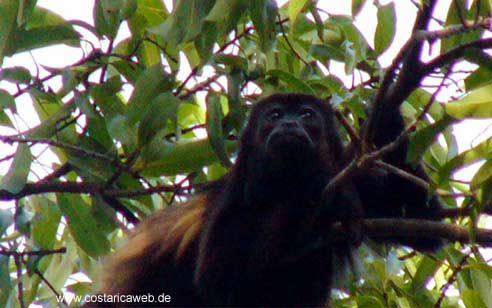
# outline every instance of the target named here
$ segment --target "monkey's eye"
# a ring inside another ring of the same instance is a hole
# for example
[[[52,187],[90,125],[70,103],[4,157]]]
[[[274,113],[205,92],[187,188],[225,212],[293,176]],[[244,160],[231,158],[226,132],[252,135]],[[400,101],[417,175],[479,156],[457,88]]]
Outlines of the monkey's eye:
[[[299,116],[303,119],[311,119],[315,117],[315,113],[314,110],[306,108],[304,109],[303,109],[299,112]]]
[[[280,119],[281,115],[281,111],[276,109],[269,112],[268,113],[266,117],[268,121],[274,121]]]

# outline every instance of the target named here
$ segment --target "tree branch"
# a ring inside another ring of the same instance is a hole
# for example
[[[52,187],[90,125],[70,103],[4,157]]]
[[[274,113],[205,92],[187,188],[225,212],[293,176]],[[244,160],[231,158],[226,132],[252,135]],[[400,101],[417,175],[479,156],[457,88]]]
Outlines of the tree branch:
[[[162,192],[169,192],[184,193],[186,188],[177,187],[166,185],[157,186],[148,188],[136,189],[105,189],[105,183],[99,183],[67,182],[39,182],[35,183],[26,183],[24,187],[17,193],[13,193],[6,190],[0,190],[0,201],[17,200],[27,196],[46,193],[73,193],[94,194],[99,193],[102,195],[115,198],[120,198],[124,197],[128,198]]]
[[[492,247],[492,230],[478,228],[473,239],[470,235],[469,228],[467,228],[452,224],[421,219],[366,219],[362,221],[362,232],[369,237],[379,239],[393,238],[399,236],[407,238],[424,239],[444,239],[450,242],[458,242],[464,244],[473,242],[485,247]],[[342,242],[350,240],[345,230],[340,223],[334,226],[335,238],[335,242]]]
[[[0,251],[0,255],[9,256],[19,257],[28,256],[39,256],[39,257],[51,255],[53,254],[66,253],[66,249],[67,248],[63,247],[58,249],[52,250],[46,250],[26,251],[19,252],[17,251],[9,251],[1,249]]]
[[[485,39],[481,39],[462,44],[455,48],[437,57],[423,66],[422,70],[422,74],[426,75],[441,67],[442,67],[464,56],[465,52],[466,52],[473,48],[480,49],[485,49],[492,48],[492,38],[487,38]]]
[[[427,31],[421,30],[414,34],[414,39],[420,41],[433,41],[439,39],[446,38],[454,35],[458,35],[475,30],[482,29],[490,29],[491,18],[485,18],[473,24],[468,26],[465,25],[451,26],[439,30]]]

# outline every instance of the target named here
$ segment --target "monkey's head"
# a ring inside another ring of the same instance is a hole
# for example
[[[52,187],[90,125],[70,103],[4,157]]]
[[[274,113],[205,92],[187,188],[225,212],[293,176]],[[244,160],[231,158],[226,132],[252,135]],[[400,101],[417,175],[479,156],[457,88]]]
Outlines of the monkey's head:
[[[263,163],[262,169],[282,175],[288,174],[297,175],[304,173],[308,173],[330,165],[330,160],[336,160],[343,150],[338,132],[334,126],[333,113],[329,104],[313,96],[302,94],[276,94],[265,98],[254,105],[246,128],[243,134],[239,156],[243,160],[253,160]]]

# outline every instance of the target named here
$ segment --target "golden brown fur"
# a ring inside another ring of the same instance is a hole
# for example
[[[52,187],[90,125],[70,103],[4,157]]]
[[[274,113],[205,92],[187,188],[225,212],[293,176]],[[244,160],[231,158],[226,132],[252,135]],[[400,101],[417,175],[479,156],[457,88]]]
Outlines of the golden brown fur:
[[[207,196],[202,194],[185,203],[169,207],[154,214],[134,230],[127,241],[109,260],[102,282],[101,294],[137,294],[147,292],[157,296],[163,292],[171,296],[172,302],[176,302],[179,291],[173,290],[172,282],[190,274],[186,268],[177,271],[171,269],[186,265],[188,259],[196,253],[193,245],[195,245],[203,226]],[[149,273],[155,273],[154,277],[160,281],[149,281]],[[181,275],[181,277],[172,277],[173,273]],[[163,287],[154,289],[149,285]],[[166,280],[168,280],[169,287],[166,287]],[[193,298],[193,293],[188,295]]]

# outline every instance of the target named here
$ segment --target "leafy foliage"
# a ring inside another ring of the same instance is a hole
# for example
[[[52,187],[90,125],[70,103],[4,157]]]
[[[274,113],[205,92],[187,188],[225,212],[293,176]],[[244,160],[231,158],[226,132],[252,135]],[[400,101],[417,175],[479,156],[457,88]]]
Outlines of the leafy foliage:
[[[383,83],[387,69],[380,64],[380,57],[396,42],[397,1],[384,4],[352,0],[352,15],[330,15],[320,8],[322,1],[291,0],[279,7],[275,1],[178,0],[173,10],[168,10],[161,0],[97,0],[93,7],[94,25],[77,19],[69,21],[32,1],[2,0],[0,6],[0,63],[35,49],[62,44],[82,49],[85,53],[77,62],[62,68],[52,68],[36,63],[35,71],[21,63],[14,66],[2,65],[0,73],[0,121],[5,145],[0,164],[9,167],[0,181],[0,199],[6,201],[0,208],[0,307],[27,307],[31,302],[54,308],[59,294],[88,295],[98,287],[79,277],[85,276],[95,282],[102,258],[121,242],[123,232],[138,218],[145,218],[156,210],[182,200],[199,185],[218,178],[230,168],[239,135],[252,102],[262,95],[286,91],[306,93],[329,99],[356,130]],[[425,76],[437,73],[414,86],[402,102],[402,112],[417,129],[411,134],[410,161],[423,159],[432,178],[431,189],[437,191],[451,210],[466,210],[466,215],[456,215],[448,221],[468,228],[473,237],[478,230],[480,214],[489,213],[492,197],[492,140],[487,140],[459,153],[451,125],[463,119],[491,119],[491,56],[483,50],[492,46],[484,37],[490,22],[490,1],[472,1],[471,8],[460,1],[453,1],[440,31],[413,31],[420,36],[409,43],[440,44],[435,64]],[[377,245],[360,249],[362,279],[346,282],[334,296],[333,307],[492,307],[492,269],[487,262],[487,254],[476,244],[450,244],[435,255],[412,254],[405,248],[391,250],[388,254]],[[374,41],[368,41],[367,29],[356,27],[355,17],[370,6],[377,10]],[[450,84],[460,84],[461,97],[445,104],[437,102],[433,93]],[[451,180],[454,172],[475,162],[485,162],[469,183]],[[38,124],[19,125],[25,101],[31,102]],[[405,82],[414,73],[402,64],[398,81]],[[420,12],[436,1],[414,1]],[[469,71],[464,74],[452,70],[467,60]],[[343,71],[335,69],[335,63],[343,64]],[[400,60],[408,54],[402,52],[395,58]],[[56,79],[62,81],[56,87],[51,82]],[[7,144],[15,144],[14,150],[8,150]]]

